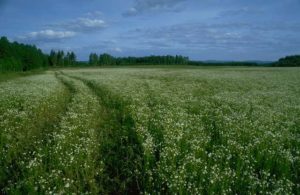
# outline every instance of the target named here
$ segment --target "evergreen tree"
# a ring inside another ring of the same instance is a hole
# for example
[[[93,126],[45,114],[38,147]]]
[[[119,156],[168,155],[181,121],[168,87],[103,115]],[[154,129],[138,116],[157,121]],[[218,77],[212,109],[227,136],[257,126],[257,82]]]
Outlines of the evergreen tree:
[[[70,54],[69,58],[70,62],[70,65],[75,65],[76,64],[77,58],[74,52],[72,51]]]
[[[57,55],[55,51],[53,50],[51,50],[49,58],[49,62],[50,66],[54,67],[57,66]]]

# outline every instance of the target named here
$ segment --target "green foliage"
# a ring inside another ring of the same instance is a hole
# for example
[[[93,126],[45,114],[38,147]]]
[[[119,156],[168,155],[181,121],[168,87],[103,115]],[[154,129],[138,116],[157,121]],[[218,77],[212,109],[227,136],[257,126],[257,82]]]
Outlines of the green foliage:
[[[10,43],[6,37],[1,37],[0,42],[0,72],[5,72],[26,71],[41,68],[47,67],[48,66],[48,62],[46,59],[46,55],[44,55],[40,49],[38,49],[33,45],[29,45],[21,44],[16,42]]]
[[[300,55],[295,55],[293,56],[287,56],[278,60],[277,62],[273,64],[273,66],[282,67],[300,67]]]
[[[98,65],[99,59],[98,60],[98,55],[95,53],[91,53],[89,57],[89,65]]]
[[[117,60],[117,64],[120,65],[131,65],[129,64],[138,65],[174,65],[178,64],[179,65],[183,65],[188,64],[189,58],[187,57],[177,55],[175,56],[168,55],[166,56],[156,56],[140,57],[136,57],[118,58]]]
[[[89,57],[89,64],[92,65],[184,65],[188,64],[189,60],[188,57],[184,57],[179,55],[173,56],[168,55],[166,56],[157,56],[137,57],[116,57],[112,56],[109,54],[105,53],[98,56],[96,53],[91,53]]]
[[[68,52],[65,54],[63,50],[57,51],[51,50],[50,55],[45,54],[39,49],[33,45],[28,45],[15,42],[11,43],[6,37],[1,37],[0,42],[0,72],[10,72],[27,71],[37,69],[41,69],[49,67],[58,67],[73,66],[77,66],[76,56],[74,52]]]
[[[248,67],[253,66],[270,66],[270,64],[268,63],[264,63],[248,62],[241,62],[237,61],[231,62],[217,62],[219,61],[213,62],[197,61],[189,61],[188,63],[189,65],[202,66],[250,66]]]
[[[51,50],[50,54],[48,58],[49,62],[49,65],[52,67],[61,67],[76,66],[77,62],[76,61],[76,56],[74,52],[67,52],[66,56],[64,52],[64,51],[61,50],[57,51]]]
[[[99,64],[102,65],[115,65],[116,63],[116,59],[112,56],[106,53],[102,54],[99,56]]]

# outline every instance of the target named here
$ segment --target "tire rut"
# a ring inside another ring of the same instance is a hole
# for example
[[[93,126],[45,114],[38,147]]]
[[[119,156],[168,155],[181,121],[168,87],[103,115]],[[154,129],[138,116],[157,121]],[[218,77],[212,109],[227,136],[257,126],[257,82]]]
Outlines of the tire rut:
[[[85,192],[96,194],[100,193],[103,191],[100,186],[95,185],[101,171],[102,164],[97,153],[99,145],[99,140],[96,131],[98,124],[98,111],[97,100],[88,87],[81,82],[68,77],[60,73],[56,73],[57,77],[69,90],[72,94],[70,101],[67,107],[66,112],[61,118],[59,122],[54,129],[53,133],[49,136],[51,140],[44,148],[45,150],[40,152],[39,159],[35,161],[31,174],[33,177],[29,179],[32,182],[27,185],[36,186],[35,193],[64,193]],[[39,174],[38,175],[34,175],[36,169]],[[46,185],[46,189],[42,188]]]
[[[102,141],[101,139],[100,155],[104,163],[104,171],[100,181],[101,185],[105,186],[105,193],[110,194],[140,194],[143,190],[143,179],[145,174],[143,156],[143,149],[135,129],[135,122],[126,107],[128,105],[122,99],[116,96],[106,89],[92,82],[79,77],[69,76],[70,77],[82,81],[85,85],[91,89],[98,98],[99,103],[102,107],[102,123],[99,130],[101,134]]]

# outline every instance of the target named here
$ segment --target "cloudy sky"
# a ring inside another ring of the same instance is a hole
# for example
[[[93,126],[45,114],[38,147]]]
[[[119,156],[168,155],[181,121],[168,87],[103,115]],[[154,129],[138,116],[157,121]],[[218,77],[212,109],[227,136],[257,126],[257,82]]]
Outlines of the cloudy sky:
[[[182,54],[196,60],[275,60],[283,56],[291,54],[300,54],[300,0],[160,0],[0,0],[0,36],[6,36],[10,39],[26,43],[35,44],[46,52],[55,49],[74,50],[81,60],[86,60],[90,52],[102,53],[107,52],[116,56],[134,56],[176,54]]]

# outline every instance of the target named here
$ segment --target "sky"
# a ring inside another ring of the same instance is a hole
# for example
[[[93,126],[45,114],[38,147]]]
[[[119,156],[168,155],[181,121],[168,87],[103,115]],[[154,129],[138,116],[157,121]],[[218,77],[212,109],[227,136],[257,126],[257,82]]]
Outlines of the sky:
[[[70,51],[74,51],[80,60],[87,60],[89,53],[94,52],[99,54],[106,52],[118,56],[178,55],[188,56],[194,60],[253,60],[272,61],[287,55],[300,54],[300,0],[160,0],[0,0],[0,36],[6,36],[11,40],[36,45],[47,53],[52,49]]]

